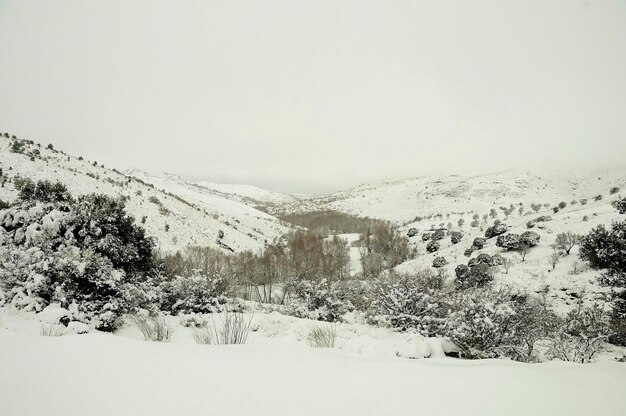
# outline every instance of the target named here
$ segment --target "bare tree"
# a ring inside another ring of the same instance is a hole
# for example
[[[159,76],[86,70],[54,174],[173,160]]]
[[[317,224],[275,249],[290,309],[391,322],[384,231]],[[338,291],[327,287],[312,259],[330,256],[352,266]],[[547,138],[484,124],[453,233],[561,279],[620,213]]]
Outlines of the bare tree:
[[[577,244],[579,239],[579,235],[568,231],[567,233],[561,233],[557,235],[554,245],[555,249],[563,250],[568,256],[572,248]]]
[[[556,266],[556,265],[562,256],[561,252],[560,252],[555,249],[550,257],[551,264],[552,266],[552,270],[554,270]]]
[[[526,244],[520,244],[518,248],[517,247],[517,251],[520,255],[523,263],[525,260],[525,258],[529,251],[530,251],[530,247]]]
[[[503,259],[502,265],[505,270],[505,274],[508,274],[509,270],[512,266],[514,264],[513,260],[507,257]]]

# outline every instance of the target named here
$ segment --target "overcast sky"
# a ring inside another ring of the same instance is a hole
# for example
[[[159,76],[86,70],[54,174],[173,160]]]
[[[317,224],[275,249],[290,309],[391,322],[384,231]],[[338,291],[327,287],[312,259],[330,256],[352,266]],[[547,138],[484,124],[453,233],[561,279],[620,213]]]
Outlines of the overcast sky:
[[[0,131],[8,131],[120,169],[133,168],[174,173],[193,180],[248,183],[293,192],[326,192],[378,179],[551,164],[566,166],[626,163],[626,1],[382,1],[293,1],[168,1],[0,0]]]

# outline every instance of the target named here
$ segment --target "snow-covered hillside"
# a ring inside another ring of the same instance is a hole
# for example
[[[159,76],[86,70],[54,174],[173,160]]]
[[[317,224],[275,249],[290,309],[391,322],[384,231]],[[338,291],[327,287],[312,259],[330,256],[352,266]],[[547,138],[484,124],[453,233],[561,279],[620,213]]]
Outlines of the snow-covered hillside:
[[[266,206],[275,207],[296,202],[300,199],[300,195],[287,194],[261,188],[253,185],[235,184],[221,184],[204,181],[200,181],[193,184],[204,189],[227,198],[238,200],[245,203],[257,206]]]
[[[423,217],[439,214],[457,216],[461,213],[488,213],[490,209],[522,203],[530,210],[530,203],[557,204],[561,201],[569,202],[573,199],[590,198],[598,194],[606,194],[612,186],[624,187],[626,183],[626,169],[594,172],[583,176],[567,172],[545,172],[537,173],[515,170],[491,174],[437,176],[389,181],[361,186],[348,190],[304,200],[287,207],[287,211],[321,210],[330,209],[363,216],[385,219],[400,223],[406,222],[419,216]]]
[[[60,151],[33,144],[26,144],[23,153],[10,152],[11,140],[2,136],[0,140],[0,165],[6,177],[13,178],[17,177],[38,180],[47,179],[64,183],[73,194],[79,195],[93,192],[125,197],[128,211],[147,230],[148,234],[158,239],[158,247],[162,250],[173,250],[184,248],[187,244],[220,247],[228,246],[237,252],[245,250],[260,250],[266,242],[282,235],[286,230],[277,219],[242,202],[206,192],[201,188],[186,184],[177,178],[168,176],[158,177],[130,176],[113,169],[106,168],[93,161],[87,161]],[[12,180],[0,188],[0,200],[13,201],[17,194]],[[220,230],[224,233],[221,245],[217,243]]]

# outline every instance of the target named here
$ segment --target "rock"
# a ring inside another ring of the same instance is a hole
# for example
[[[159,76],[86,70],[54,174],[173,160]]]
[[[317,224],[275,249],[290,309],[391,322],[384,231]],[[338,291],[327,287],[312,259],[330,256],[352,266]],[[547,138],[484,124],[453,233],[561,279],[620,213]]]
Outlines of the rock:
[[[418,229],[416,228],[410,228],[407,233],[407,237],[412,238],[410,237],[414,237],[418,233]]]

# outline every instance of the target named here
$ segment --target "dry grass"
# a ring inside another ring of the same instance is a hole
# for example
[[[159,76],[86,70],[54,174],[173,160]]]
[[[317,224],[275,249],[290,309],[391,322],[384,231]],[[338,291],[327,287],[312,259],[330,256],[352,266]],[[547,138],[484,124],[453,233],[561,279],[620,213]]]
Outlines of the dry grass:
[[[253,316],[246,317],[242,312],[234,312],[224,311],[219,317],[219,324],[212,318],[212,326],[203,326],[192,329],[192,336],[197,344],[229,345],[234,344],[245,344],[248,338]]]
[[[213,320],[213,326],[215,338],[215,343],[219,345],[242,344],[246,343],[249,333],[253,317],[251,314],[247,319],[242,312],[230,312],[226,311],[220,315],[221,324],[221,328],[218,328]]]
[[[164,342],[169,342],[173,336],[175,329],[164,317],[158,316],[153,317],[134,317],[133,321],[142,333],[145,340]]]
[[[215,342],[214,329],[207,326],[202,326],[200,327],[196,327],[192,329],[192,336],[197,344],[214,344]]]
[[[312,328],[307,337],[307,340],[310,346],[314,348],[333,348],[335,345],[337,334],[336,326],[332,325],[328,325],[324,326],[319,326]]]
[[[59,337],[65,335],[66,331],[66,327],[62,325],[58,324],[42,324],[40,330],[40,334],[43,336]]]

